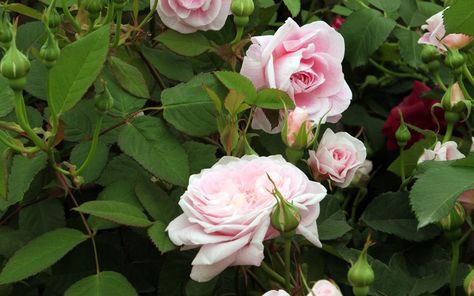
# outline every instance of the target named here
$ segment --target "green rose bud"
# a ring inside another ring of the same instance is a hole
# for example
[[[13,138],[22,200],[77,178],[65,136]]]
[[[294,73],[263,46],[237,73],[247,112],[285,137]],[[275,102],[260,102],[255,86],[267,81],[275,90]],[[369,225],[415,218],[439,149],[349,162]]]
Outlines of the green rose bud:
[[[456,113],[458,113],[464,111],[465,107],[466,107],[464,94],[463,93],[458,83],[457,82],[450,86],[449,87],[448,89],[445,93],[441,101],[442,108],[446,111],[452,111]]]
[[[424,45],[421,52],[421,58],[423,62],[427,64],[437,59],[439,56],[438,50],[434,46],[430,45]]]
[[[442,230],[446,232],[452,232],[462,227],[465,221],[465,214],[464,210],[462,206],[459,202],[456,202],[454,206],[448,215],[440,220],[438,223]]]
[[[466,61],[466,58],[461,53],[456,50],[450,50],[447,54],[447,55],[444,61],[446,66],[450,68],[452,71],[454,75],[458,75],[462,73],[462,68]]]
[[[367,260],[367,253],[368,249],[372,244],[369,236],[365,245],[357,260],[351,267],[348,272],[348,279],[351,284],[353,288],[354,295],[359,296],[366,296],[369,290],[369,286],[373,283],[375,279],[375,275],[373,270]]]
[[[61,15],[60,15],[55,7],[50,7],[52,8],[48,9],[44,17],[45,18],[44,21],[50,29],[54,30],[55,29],[61,24],[62,20]]]
[[[466,277],[464,281],[464,288],[467,296],[474,296],[474,270],[471,270],[469,274]]]
[[[30,62],[26,56],[16,48],[15,38],[13,38],[10,46],[8,50],[5,54],[0,63],[0,71],[3,76],[9,80],[10,87],[15,90],[22,90],[26,84],[26,77],[30,69]]]
[[[234,15],[234,16],[245,17],[251,16],[254,10],[254,4],[253,0],[233,0],[231,4],[231,10]]]
[[[4,44],[9,46],[10,43],[13,37],[12,29],[12,25],[9,21],[8,15],[4,12],[0,17],[0,42]]]
[[[101,93],[96,95],[95,98],[95,106],[97,110],[101,113],[106,113],[113,107],[114,101],[114,100],[110,92],[106,86],[104,86],[104,91]]]
[[[60,49],[57,41],[52,33],[49,33],[46,41],[42,46],[40,50],[40,56],[43,61],[48,68],[53,67],[60,55]]]
[[[400,110],[399,109],[400,119],[400,125],[395,134],[395,137],[399,146],[401,147],[405,147],[408,142],[409,142],[411,138],[411,134],[407,126],[404,121],[403,116]]]
[[[438,72],[440,68],[440,62],[438,60],[434,60],[430,62],[427,65],[429,71],[433,73]]]
[[[116,10],[122,10],[125,6],[127,4],[128,0],[113,0],[114,6]]]
[[[287,201],[286,200],[279,191],[270,176],[268,174],[268,177],[274,186],[272,193],[275,197],[277,199],[277,203],[274,207],[271,214],[271,224],[275,229],[284,234],[286,233],[290,233],[296,229],[301,221],[301,217],[298,209],[292,204]]]
[[[92,20],[96,20],[99,15],[102,9],[102,0],[87,0],[85,7],[88,13],[88,17]]]

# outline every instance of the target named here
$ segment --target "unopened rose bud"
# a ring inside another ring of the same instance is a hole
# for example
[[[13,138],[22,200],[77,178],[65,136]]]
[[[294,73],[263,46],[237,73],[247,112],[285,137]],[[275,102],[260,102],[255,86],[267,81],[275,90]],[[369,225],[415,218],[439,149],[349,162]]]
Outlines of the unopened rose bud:
[[[409,142],[411,138],[411,134],[407,126],[404,121],[401,111],[399,111],[400,117],[400,125],[398,129],[396,130],[395,137],[400,148],[401,147],[405,147],[408,142]]]
[[[106,113],[113,107],[114,101],[114,100],[109,90],[108,90],[107,86],[104,86],[104,91],[96,96],[95,99],[95,106],[97,110],[101,113]]]
[[[293,149],[300,150],[305,148],[313,141],[314,137],[311,120],[310,122],[308,114],[304,109],[296,107],[293,111],[290,111],[286,117],[282,131],[281,135],[282,137],[282,141],[289,147]]]
[[[355,296],[366,296],[369,291],[369,286],[373,283],[375,279],[375,275],[373,270],[371,266],[367,260],[367,252],[372,243],[369,237],[362,251],[359,256],[358,260],[352,265],[348,272],[348,279],[353,287],[353,291]]]
[[[450,48],[451,49],[460,49],[466,47],[472,40],[473,39],[469,36],[464,34],[448,34],[447,36],[442,39],[443,44]]]
[[[122,10],[125,6],[127,4],[128,0],[113,0],[114,6],[115,9],[118,10]]]
[[[450,86],[443,97],[441,101],[441,105],[445,111],[453,111],[458,113],[463,111],[466,105],[462,102],[466,99],[465,98],[461,89],[458,83],[457,82]]]
[[[435,46],[429,45],[424,45],[421,52],[421,58],[423,62],[427,64],[438,59],[439,55],[439,53]]]
[[[102,9],[102,0],[87,0],[85,7],[86,11],[87,9],[89,19],[94,20],[99,16],[100,12]]]
[[[15,38],[13,38],[10,46],[8,50],[5,54],[0,63],[0,71],[3,76],[9,80],[10,87],[15,90],[22,90],[26,84],[26,77],[30,69],[31,64],[27,57],[21,52],[16,48]]]
[[[12,29],[12,25],[9,21],[8,14],[4,12],[3,12],[1,16],[0,17],[0,42],[7,46],[8,47],[13,37]]]
[[[456,50],[450,50],[447,55],[445,59],[445,65],[451,69],[453,73],[453,74],[458,75],[462,73],[462,68],[466,61],[466,59],[463,54]]]
[[[467,296],[474,296],[474,270],[471,270],[464,280],[464,288]]]
[[[274,187],[271,192],[277,200],[277,203],[274,207],[271,214],[271,225],[277,230],[282,233],[290,233],[295,230],[298,226],[301,220],[301,216],[298,209],[292,204],[287,201],[282,195],[271,178],[268,176]]]
[[[61,24],[62,20],[61,15],[60,15],[55,7],[50,7],[52,8],[48,9],[44,15],[44,21],[50,29],[54,30],[55,29]]]
[[[453,232],[461,228],[463,225],[465,221],[465,213],[461,203],[457,202],[456,202],[454,206],[448,215],[439,221],[438,223],[442,230],[447,233]]]
[[[233,0],[231,4],[231,10],[234,16],[247,17],[248,17],[253,14],[254,8],[254,4],[253,0]]]
[[[49,33],[46,41],[42,46],[40,50],[40,56],[43,61],[48,68],[53,67],[60,55],[60,49],[57,41],[52,33]]]
[[[428,69],[431,73],[435,73],[439,71],[440,67],[440,62],[438,60],[434,60],[430,62],[427,65]]]

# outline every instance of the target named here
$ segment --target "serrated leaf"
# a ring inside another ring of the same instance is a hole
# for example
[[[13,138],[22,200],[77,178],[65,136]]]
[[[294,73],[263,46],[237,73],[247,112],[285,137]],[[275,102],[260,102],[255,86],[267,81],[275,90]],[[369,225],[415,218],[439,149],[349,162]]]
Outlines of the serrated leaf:
[[[401,0],[369,0],[369,3],[382,10],[389,13],[392,12],[396,11],[399,9],[401,2]]]
[[[85,183],[89,183],[97,179],[100,175],[106,164],[107,164],[109,149],[105,144],[99,141],[97,144],[96,151],[91,161],[84,171],[80,175],[85,178]],[[75,146],[71,152],[70,159],[70,163],[75,164],[77,169],[81,166],[86,159],[90,149],[91,141],[82,142]]]
[[[31,240],[32,234],[26,231],[21,230],[17,230],[4,226],[0,226],[0,256],[7,258],[11,257],[17,250],[24,246],[27,242]]]
[[[400,42],[398,42],[400,49],[400,53],[404,61],[411,66],[417,68],[421,63],[421,50],[422,48],[420,44],[418,44],[418,40],[420,37],[415,31],[407,30],[398,28],[394,30],[394,34]]]
[[[138,97],[146,98],[150,97],[147,85],[144,77],[142,73],[134,66],[124,61],[117,57],[111,57],[109,61],[112,72],[114,76],[117,80],[123,89],[129,92],[129,93]]]
[[[188,141],[184,143],[183,142],[183,146],[186,151],[188,155],[190,174],[194,174],[199,173],[202,169],[209,168],[217,162],[216,154],[217,150],[216,146],[192,141]]]
[[[461,33],[469,35],[474,36],[474,0],[457,0],[443,13],[444,19],[444,23],[446,27],[447,33]]]
[[[65,227],[66,225],[64,210],[63,204],[58,200],[46,200],[35,204],[25,208],[20,211],[19,216],[19,227],[21,230],[28,231],[36,235],[39,235],[57,228]]]
[[[219,71],[214,73],[221,83],[225,85],[229,90],[233,89],[234,90],[245,97],[245,102],[249,104],[254,104],[257,97],[257,92],[252,82],[247,78],[239,73],[227,71]]]
[[[284,3],[290,12],[292,17],[294,17],[298,15],[301,9],[301,1],[299,0],[283,0]]]
[[[224,97],[226,92],[224,87],[220,83],[212,74],[207,73],[198,75],[188,82],[180,84],[174,87],[163,90],[161,98],[164,109],[164,118],[176,128],[180,131],[193,136],[205,136],[213,133],[217,131],[217,127],[215,113],[215,108],[213,103],[204,89],[203,85],[213,89],[219,97]]]
[[[169,131],[161,119],[154,117],[142,116],[129,123],[122,131],[119,136],[118,143],[121,149],[128,155],[132,157],[151,173],[171,183],[183,186],[187,184],[189,173],[189,168],[186,153],[181,145],[173,135]]]
[[[419,222],[418,227],[419,228],[438,221],[448,215],[458,197],[465,191],[470,189],[474,189],[474,168],[471,167],[457,166],[456,167],[441,163],[440,164],[427,162],[428,167],[423,170],[421,174],[417,175],[417,180],[413,186],[410,195],[411,206],[415,213]]]
[[[324,198],[320,204],[321,209],[320,214],[317,220],[319,237],[322,240],[329,240],[336,239],[340,237],[352,229],[346,222],[346,217],[344,213],[340,208],[338,200],[333,196],[328,196]]]
[[[6,284],[22,280],[36,274],[52,265],[60,259],[76,246],[88,238],[83,233],[77,230],[68,228],[60,228],[44,234],[36,238],[29,242],[15,253],[7,262],[0,275],[0,284]]]
[[[83,203],[78,207],[74,208],[76,211],[88,214],[114,222],[120,224],[137,227],[148,227],[151,223],[143,212],[139,209],[129,204],[122,202],[114,201],[110,201],[96,200]]]
[[[173,51],[184,56],[193,57],[201,54],[211,49],[211,45],[205,36],[198,32],[190,34],[182,34],[172,30],[167,30],[159,35],[156,40],[162,43],[167,47]]]
[[[154,67],[163,75],[169,78],[174,80],[186,82],[193,78],[194,74],[193,70],[192,65],[187,59],[167,51],[160,49],[154,49],[142,46],[141,51],[150,64]]]
[[[134,288],[122,274],[111,271],[104,271],[97,274],[86,277],[75,283],[65,291],[65,296],[107,296],[111,295],[118,296],[134,296],[138,295]]]
[[[57,114],[62,114],[76,105],[95,80],[101,69],[107,55],[109,39],[109,26],[103,26],[103,27],[87,35],[62,49],[61,54],[56,64],[50,71],[50,96],[51,105],[48,107]]]
[[[138,180],[138,181],[135,187],[135,192],[138,199],[145,209],[153,219],[163,222],[163,224],[167,224],[176,216],[178,205],[176,200],[172,198],[157,185],[147,180]]]
[[[373,229],[395,235],[404,239],[411,241],[421,241],[433,238],[434,237],[439,234],[439,230],[434,226],[428,226],[421,229],[417,229],[417,225],[418,223],[415,216],[411,211],[409,203],[408,192],[389,192],[376,197],[367,207],[361,219],[365,223]]]
[[[386,18],[380,13],[372,9],[364,8],[353,13],[349,16],[339,30],[345,39],[346,53],[346,57],[353,68],[366,64],[370,57],[380,46],[387,38],[392,31],[396,24],[394,20]]]
[[[166,227],[167,226],[160,221],[156,221],[150,228],[148,228],[147,232],[150,238],[156,247],[163,253],[168,252],[177,248],[171,241],[166,231],[165,232]]]
[[[295,102],[290,98],[286,92],[277,89],[273,89],[267,88],[269,89],[263,89],[258,92],[256,100],[254,104],[256,106],[265,109],[275,109],[275,110],[287,108],[287,109],[291,109],[295,107]]]

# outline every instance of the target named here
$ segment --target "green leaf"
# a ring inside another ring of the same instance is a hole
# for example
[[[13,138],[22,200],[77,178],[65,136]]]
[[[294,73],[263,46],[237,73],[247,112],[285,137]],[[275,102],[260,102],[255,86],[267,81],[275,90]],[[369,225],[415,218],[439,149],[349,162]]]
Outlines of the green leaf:
[[[199,173],[202,169],[209,168],[217,162],[216,154],[217,150],[216,146],[192,141],[188,141],[184,143],[183,142],[183,146],[186,151],[188,155],[189,163],[190,174],[194,174]]]
[[[24,53],[29,52],[33,48],[38,48],[42,45],[40,42],[44,40],[46,35],[46,31],[44,23],[40,21],[36,21],[32,22],[27,22],[19,26],[17,31],[16,38],[16,44],[18,49]]]
[[[168,236],[167,232],[165,231],[166,227],[167,226],[160,221],[156,221],[147,231],[148,234],[153,243],[160,251],[162,253],[168,252],[173,250],[177,248],[176,247],[171,241]]]
[[[77,230],[68,228],[60,228],[44,234],[36,238],[29,242],[15,253],[7,262],[0,275],[0,284],[5,284],[19,281],[36,274],[52,265],[60,259],[76,246],[88,238],[83,233]]]
[[[433,238],[434,237],[439,234],[438,228],[432,225],[419,229],[416,228],[418,223],[415,216],[411,211],[409,203],[408,192],[388,192],[376,197],[367,207],[361,219],[365,223],[373,229],[395,235],[401,238],[411,241],[421,241]]]
[[[212,89],[217,93],[218,97],[224,97],[226,92],[214,75],[208,73],[198,75],[188,82],[180,84],[174,87],[164,90],[161,97],[164,108],[164,118],[176,128],[180,131],[193,136],[205,136],[213,133],[217,131],[217,127],[215,113],[215,108],[213,103],[203,88],[203,84]]]
[[[143,212],[139,209],[129,204],[122,202],[114,201],[110,201],[96,200],[83,203],[83,204],[73,209],[77,211],[88,214],[102,218],[120,224],[137,227],[148,227],[151,223]]]
[[[340,31],[345,40],[346,52],[346,57],[353,68],[366,64],[372,54],[378,49],[391,33],[396,24],[394,20],[386,18],[380,13],[372,9],[364,8],[353,13],[348,17],[340,29]]]
[[[263,89],[258,92],[256,101],[254,104],[255,106],[266,109],[282,109],[286,108],[291,109],[295,107],[294,101],[290,98],[286,92],[276,89],[272,89]]]
[[[369,0],[369,3],[373,5],[377,8],[382,10],[388,13],[397,11],[399,9],[401,2],[401,0]]]
[[[161,119],[155,117],[141,116],[128,124],[122,131],[119,136],[118,143],[121,149],[128,155],[132,157],[146,169],[156,176],[161,178],[168,182],[183,186],[187,184],[189,173],[189,167],[186,152],[176,138],[171,134],[166,126]]]
[[[35,97],[43,100],[47,100],[47,81],[48,71],[46,67],[43,63],[38,60],[33,60],[31,63],[31,68],[27,76],[27,82],[25,88],[27,92]]]
[[[134,296],[138,295],[134,288],[122,274],[111,271],[104,271],[97,274],[86,277],[75,283],[65,291],[64,296],[107,296],[111,295],[116,296]]]
[[[8,197],[6,201],[9,205],[13,204],[22,200],[25,194],[34,178],[42,169],[46,167],[47,161],[47,155],[44,153],[38,153],[36,156],[30,159],[21,155],[16,155],[13,159],[10,174],[8,180]]]
[[[86,168],[81,174],[82,177],[84,177],[86,183],[92,182],[98,178],[107,163],[109,150],[107,146],[101,142],[98,141],[96,151],[92,159],[92,160]],[[71,152],[70,163],[74,164],[78,169],[86,159],[90,149],[91,141],[86,142],[82,142],[75,146]]]
[[[13,91],[9,86],[7,79],[2,76],[0,76],[0,117],[3,117],[9,114],[14,108],[14,95]]]
[[[446,27],[447,33],[461,33],[469,35],[474,37],[474,2],[471,0],[456,0],[444,13],[444,23]]]
[[[15,252],[26,244],[32,237],[31,233],[21,230],[16,230],[8,227],[2,226],[0,229],[0,256],[8,258],[12,256]]]
[[[65,227],[66,225],[63,203],[56,199],[54,200],[45,200],[24,208],[19,212],[19,227],[21,230],[28,231],[36,235],[39,235],[57,228]]]
[[[9,147],[8,147],[2,143],[0,143],[0,217],[3,206],[1,201],[6,200],[8,197],[8,179],[10,163],[11,154],[12,154]],[[6,132],[2,131],[0,131],[1,134],[6,136],[7,134]]]
[[[82,97],[95,80],[101,69],[106,58],[108,50],[109,34],[109,26],[103,26],[103,27],[87,35],[62,49],[61,54],[56,64],[50,71],[50,87],[51,104],[50,109],[57,114],[62,114],[72,108]]]
[[[138,181],[135,187],[135,192],[140,202],[148,213],[154,220],[158,220],[162,222],[167,225],[172,219],[176,217],[176,213],[178,212],[178,205],[176,200],[169,197],[167,193],[162,190],[158,185],[148,180],[143,179]]]
[[[148,62],[154,67],[163,75],[169,78],[174,80],[186,82],[193,78],[194,72],[192,66],[188,59],[182,57],[170,52],[160,49],[154,49],[142,46],[141,51]]]
[[[419,228],[438,221],[448,215],[458,197],[465,191],[470,189],[474,189],[474,168],[465,166],[456,166],[448,165],[442,162],[439,163],[428,162],[424,163],[420,174],[416,176],[417,180],[413,186],[410,196],[411,204],[419,222],[418,228]]]
[[[140,178],[149,178],[143,169],[138,163],[128,156],[124,154],[121,154],[111,159],[104,170],[102,175],[97,182],[104,187],[109,186],[115,183],[121,182],[124,180],[129,180],[130,182],[134,182]]]
[[[142,73],[134,66],[125,62],[117,57],[111,57],[109,61],[112,72],[114,76],[122,87],[131,94],[138,97],[149,98],[150,96],[146,82],[144,77]]]
[[[421,50],[422,48],[420,44],[418,44],[418,40],[420,37],[415,31],[407,30],[398,28],[394,30],[394,34],[398,40],[398,44],[400,48],[400,53],[403,60],[411,66],[416,68],[420,66],[421,62]]]
[[[411,26],[419,26],[425,23],[426,19],[427,19],[439,11],[443,10],[443,7],[434,3],[421,1],[411,0],[402,0],[400,6],[399,13],[406,25]]]
[[[404,166],[406,175],[411,175],[417,166],[417,163],[424,150],[428,148],[433,144],[436,139],[424,139],[417,142],[412,146],[408,149],[404,151]],[[399,155],[396,160],[391,163],[387,170],[390,171],[399,176],[401,176],[401,158]]]
[[[177,32],[172,30],[168,30],[157,36],[156,40],[162,43],[171,50],[181,55],[191,57],[199,55],[207,51],[212,48],[208,40],[201,33],[183,34]]]
[[[6,4],[4,7],[5,10],[16,12],[22,15],[30,17],[34,19],[41,20],[42,18],[42,13],[30,7],[20,3],[12,3],[10,4]]]
[[[319,237],[322,240],[331,240],[336,239],[342,236],[346,233],[351,230],[351,227],[347,224],[345,215],[343,211],[340,207],[338,200],[333,196],[328,196],[322,200],[320,204],[321,209],[320,214],[317,220]]]
[[[233,89],[234,90],[245,97],[245,102],[249,104],[254,104],[257,97],[257,92],[252,82],[246,77],[240,74],[235,72],[225,71],[219,71],[214,73],[221,83],[225,85],[229,90]]]
[[[283,0],[284,3],[290,12],[292,17],[294,17],[298,15],[301,9],[301,1],[299,0]]]
[[[186,285],[185,288],[185,295],[188,296],[203,296],[214,295],[214,291],[218,282],[218,277],[216,277],[211,280],[206,282],[198,282],[193,280],[189,280]]]

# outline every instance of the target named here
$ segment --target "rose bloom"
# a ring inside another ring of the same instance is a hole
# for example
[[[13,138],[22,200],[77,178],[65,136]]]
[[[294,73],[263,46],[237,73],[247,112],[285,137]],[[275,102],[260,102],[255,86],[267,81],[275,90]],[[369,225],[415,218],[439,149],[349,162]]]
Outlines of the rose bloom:
[[[333,181],[335,185],[343,188],[348,186],[352,180],[356,172],[363,164],[366,158],[367,153],[364,143],[345,132],[334,133],[331,129],[326,129],[316,151],[309,150],[309,156],[308,163],[315,179],[320,180],[329,179]]]
[[[442,144],[442,143],[438,141],[433,149],[424,149],[424,152],[418,160],[418,164],[428,160],[441,161],[457,160],[465,157],[465,155],[460,152],[457,148],[457,143],[453,141],[448,141]]]
[[[340,290],[333,284],[330,281],[326,280],[320,280],[315,283],[315,284],[312,289],[312,291],[306,296],[342,296],[342,294]],[[291,296],[286,291],[282,290],[274,290],[267,292],[261,296]]]
[[[316,220],[319,214],[319,203],[326,194],[326,190],[321,184],[309,180],[306,175],[295,166],[287,162],[279,155],[267,157],[254,156],[232,157],[223,157],[212,167],[190,177],[188,188],[181,198],[179,204],[184,213],[172,221],[167,228],[171,241],[177,245],[183,245],[184,249],[201,248],[192,263],[191,278],[199,282],[208,281],[229,266],[236,265],[252,265],[259,266],[264,257],[263,248],[263,241],[278,236],[278,232],[270,226],[270,215],[277,199],[269,192],[274,188],[268,176],[274,181],[278,189],[286,199],[299,209],[302,220],[295,231],[317,246],[321,246],[318,236]]]
[[[304,125],[306,132],[306,144],[310,143],[314,137],[312,130],[312,124],[308,116],[307,112],[303,109],[298,107],[289,112],[287,120],[287,128],[286,135],[287,137],[286,142],[290,147],[294,144],[299,132],[301,127]]]
[[[247,51],[242,64],[241,74],[249,78],[257,89],[268,87],[280,89],[288,93],[295,102],[296,106],[305,109],[312,121],[318,122],[322,119],[333,123],[339,120],[342,112],[348,108],[352,95],[351,91],[344,79],[341,62],[344,56],[344,40],[341,34],[324,22],[318,21],[300,27],[290,18],[279,28],[274,35],[251,37],[252,44]],[[253,121],[264,120],[260,117],[255,117]]]
[[[431,107],[438,101],[429,99],[421,98],[422,94],[430,90],[426,85],[418,81],[414,81],[412,92],[404,98],[402,102],[391,110],[389,115],[382,128],[382,132],[387,138],[387,148],[390,150],[395,150],[399,148],[395,136],[396,131],[400,125],[400,118],[399,111],[401,111],[405,122],[426,130],[436,130],[437,126],[436,122],[431,115]],[[415,131],[411,130],[411,138],[407,145],[407,149],[414,143],[424,138],[423,135]],[[435,114],[442,128],[445,124],[443,113],[439,108],[435,109]]]
[[[462,34],[450,34],[446,35],[446,30],[443,21],[443,10],[437,13],[426,20],[426,24],[421,27],[422,29],[427,31],[418,41],[419,44],[425,44],[432,45],[438,48],[438,51],[442,53],[448,49],[446,47],[453,49],[459,49],[467,45],[471,40],[469,36]]]
[[[220,30],[224,25],[227,17],[230,13],[231,0],[156,0],[158,3],[156,9],[163,23],[170,28],[184,34],[191,33],[199,30],[203,31],[212,30]],[[152,8],[155,0],[151,0],[150,5]]]

